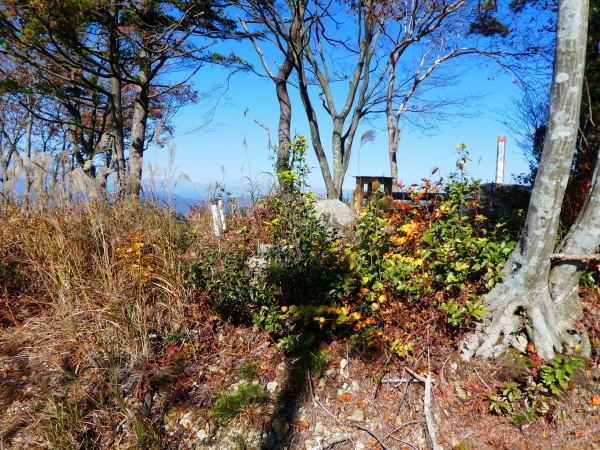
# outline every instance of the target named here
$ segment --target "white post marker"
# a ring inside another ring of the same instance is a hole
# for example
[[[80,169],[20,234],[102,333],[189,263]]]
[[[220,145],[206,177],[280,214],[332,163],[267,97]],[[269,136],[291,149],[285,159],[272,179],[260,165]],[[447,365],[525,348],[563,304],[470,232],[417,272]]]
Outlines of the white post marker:
[[[498,136],[497,150],[496,173],[496,177],[495,182],[498,184],[504,184],[504,169],[505,163],[506,141],[506,136]]]
[[[225,214],[224,211],[224,202],[222,198],[218,198],[218,207],[219,215],[221,223],[221,227],[223,232],[226,232]]]
[[[220,221],[221,222],[218,209],[218,199],[214,198],[209,200],[212,215],[213,221],[213,225],[214,233],[216,237],[220,237],[221,225]]]

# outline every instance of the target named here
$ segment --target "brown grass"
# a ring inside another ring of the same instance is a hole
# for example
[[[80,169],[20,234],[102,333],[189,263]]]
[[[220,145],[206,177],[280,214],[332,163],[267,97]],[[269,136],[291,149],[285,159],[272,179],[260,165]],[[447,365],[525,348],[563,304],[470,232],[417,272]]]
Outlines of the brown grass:
[[[28,208],[9,203],[0,206],[0,360],[0,448],[92,448],[96,449],[143,448],[193,448],[205,424],[210,429],[210,406],[222,390],[239,383],[239,367],[247,360],[258,361],[260,386],[276,381],[281,386],[294,382],[288,369],[294,364],[278,350],[266,332],[223,323],[213,312],[210,294],[200,295],[189,283],[189,268],[204,254],[218,255],[230,245],[251,254],[259,241],[268,241],[263,223],[273,215],[267,204],[254,204],[251,213],[240,211],[232,218],[227,239],[215,239],[207,209],[200,208],[184,219],[166,210],[135,201],[106,202],[94,201]],[[304,413],[291,418],[292,430],[284,443],[291,449],[304,448],[304,442],[312,440],[315,422],[323,422],[330,430],[340,426],[355,409],[362,409],[389,445],[422,441],[422,386],[413,383],[409,388],[380,380],[406,377],[405,366],[424,374],[430,370],[437,379],[434,411],[446,449],[463,443],[470,448],[542,448],[554,438],[559,447],[574,436],[586,444],[600,439],[591,423],[598,420],[600,412],[593,402],[600,394],[597,383],[598,360],[592,361],[588,385],[583,377],[579,383],[582,393],[572,393],[567,406],[573,419],[551,425],[540,420],[521,430],[506,418],[488,415],[487,393],[500,385],[499,368],[487,363],[467,365],[459,361],[453,349],[456,337],[445,328],[439,311],[425,303],[396,303],[390,312],[396,319],[383,322],[384,341],[412,342],[415,350],[403,359],[379,348],[353,354],[347,341],[335,341],[315,349],[329,354],[325,375],[311,375],[309,369],[302,396]],[[261,436],[283,405],[277,402],[277,395],[243,416]],[[591,291],[585,296],[586,322],[596,346],[600,345],[600,321],[597,292]],[[352,439],[367,441],[363,432],[349,425],[341,430],[352,434]],[[349,359],[350,379],[340,375],[340,360]],[[362,390],[340,400],[356,381]],[[466,400],[457,398],[458,386],[469,394]],[[219,432],[215,433],[212,448],[219,448]],[[353,448],[349,441],[332,448]],[[195,422],[189,426],[185,414],[191,414]],[[311,409],[317,396],[323,405]]]

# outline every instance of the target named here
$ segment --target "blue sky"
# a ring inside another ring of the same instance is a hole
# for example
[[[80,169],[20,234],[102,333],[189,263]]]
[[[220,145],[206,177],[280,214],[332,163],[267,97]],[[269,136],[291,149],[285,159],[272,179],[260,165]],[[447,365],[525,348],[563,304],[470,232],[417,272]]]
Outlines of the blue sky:
[[[241,114],[245,112],[271,130],[271,141],[276,142],[278,110],[273,83],[269,80],[248,73],[234,75],[231,79],[228,91],[195,105],[185,107],[174,120],[176,131],[173,142],[176,148],[175,169],[192,179],[192,183],[179,182],[173,191],[189,197],[203,197],[207,185],[217,182],[240,195],[252,183],[257,184],[269,178],[268,173],[272,173],[273,155],[268,146],[268,133],[261,127]],[[516,139],[502,122],[502,116],[511,113],[512,99],[519,97],[520,93],[510,76],[492,67],[488,68],[465,66],[465,74],[460,85],[452,88],[459,94],[480,94],[481,98],[476,102],[464,105],[464,110],[475,117],[457,118],[452,122],[442,122],[437,129],[425,133],[411,126],[404,127],[398,155],[399,179],[408,184],[419,182],[423,177],[428,177],[435,166],[443,176],[453,171],[457,156],[455,150],[456,145],[467,142],[471,160],[467,170],[472,177],[491,182],[495,176],[496,145],[498,136],[507,136],[507,148],[505,182],[510,182],[512,174],[527,172],[527,163],[516,143]],[[385,118],[381,117],[371,125],[364,124],[357,135],[371,129],[376,131],[376,139],[361,146],[357,139],[344,185],[345,189],[353,189],[355,175],[389,176]],[[207,67],[201,70],[195,80],[197,89],[205,92],[221,82],[228,75],[222,69]],[[308,136],[309,131],[300,102],[291,92],[294,111],[292,129],[298,134]],[[312,148],[306,161],[313,169],[308,181],[313,190],[324,194],[324,183]],[[166,150],[155,151],[152,147],[146,153],[148,163],[166,165]],[[206,121],[205,116],[217,99],[219,103],[212,122],[194,132],[190,132]],[[252,49],[247,48],[242,57],[254,58]]]

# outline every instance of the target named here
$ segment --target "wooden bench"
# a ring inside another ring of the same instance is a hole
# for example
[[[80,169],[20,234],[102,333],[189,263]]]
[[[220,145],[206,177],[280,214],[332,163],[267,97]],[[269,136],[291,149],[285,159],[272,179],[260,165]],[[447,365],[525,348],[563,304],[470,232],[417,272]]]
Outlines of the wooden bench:
[[[369,203],[371,201],[374,194],[381,193],[386,197],[392,195],[392,188],[393,178],[391,177],[377,176],[356,176],[356,186],[354,192],[354,199],[353,204],[357,213],[360,213]]]

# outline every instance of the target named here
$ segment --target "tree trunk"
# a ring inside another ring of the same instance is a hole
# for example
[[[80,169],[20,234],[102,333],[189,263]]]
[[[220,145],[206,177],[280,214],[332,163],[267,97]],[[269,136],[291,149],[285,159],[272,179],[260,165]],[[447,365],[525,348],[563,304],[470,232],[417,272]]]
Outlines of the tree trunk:
[[[110,78],[111,96],[112,130],[112,141],[111,150],[113,153],[113,158],[115,165],[115,173],[114,177],[117,196],[121,196],[124,192],[126,173],[125,150],[124,125],[122,102],[122,82],[116,77]]]
[[[30,201],[30,194],[32,182],[32,174],[31,172],[33,167],[32,162],[32,139],[33,117],[32,109],[33,105],[31,94],[27,96],[28,107],[27,122],[25,136],[25,154],[28,160],[28,167],[24,171],[24,193],[23,202],[25,206],[28,206]]]
[[[373,12],[374,2],[370,0],[361,4],[356,18],[358,25],[358,47],[355,53],[357,58],[354,68],[348,75],[348,91],[341,107],[337,109],[330,72],[322,46],[329,42],[324,35],[316,32],[312,38],[305,21],[306,3],[285,1],[295,14],[297,32],[287,37],[297,74],[300,94],[309,124],[312,144],[318,160],[329,199],[341,199],[344,180],[350,160],[352,144],[359,122],[365,112],[365,107],[375,93],[370,85],[371,60],[377,46],[378,36],[374,22],[369,14]],[[332,119],[332,134],[331,145],[333,174],[324,149],[316,112],[308,87],[315,84],[322,90],[320,97],[326,112]]]
[[[569,324],[577,325],[568,331],[571,347],[580,346],[582,354],[591,354],[591,347],[589,338],[578,322],[581,318],[583,313],[578,293],[581,274],[588,262],[581,260],[559,260],[554,262],[550,275],[550,292],[557,309],[563,312],[562,320]],[[575,221],[558,248],[556,252],[569,255],[583,255],[596,252],[600,245],[600,186],[599,176],[600,172],[600,165],[596,163],[590,188],[585,202]]]
[[[151,69],[147,63],[148,57],[146,50],[140,51],[140,70],[137,78],[139,83],[136,87],[136,95],[132,122],[131,131],[129,158],[128,188],[127,189],[129,195],[140,196],[142,185],[143,161],[143,157],[150,101],[149,96],[149,73]]]
[[[278,143],[276,167],[276,173],[282,173],[291,169],[289,160],[290,156],[291,132],[291,118],[292,114],[291,103],[287,87],[287,82],[293,69],[293,62],[288,55],[283,63],[280,67],[275,84],[277,97],[279,103],[280,115],[278,130]]]
[[[131,133],[131,139],[129,155],[129,161],[128,186],[127,190],[129,195],[140,196],[142,185],[143,163],[143,156],[147,123],[149,99],[148,94],[148,86],[143,84],[138,87],[136,96]]]
[[[553,297],[562,280],[555,280],[555,288],[551,288],[551,256],[554,250],[561,206],[570,171],[577,136],[585,61],[588,8],[588,0],[560,0],[559,7],[555,58],[549,117],[543,152],[530,203],[524,229],[516,247],[504,267],[504,278],[483,298],[488,315],[475,334],[468,337],[463,344],[462,354],[465,359],[475,355],[486,357],[498,355],[511,346],[524,351],[527,341],[534,343],[538,356],[550,360],[557,353],[571,350],[574,340],[584,344],[585,338],[574,339],[575,324],[574,319],[579,313],[579,299],[569,295],[570,302]],[[575,249],[574,244],[565,244],[570,249]],[[599,231],[597,227],[592,234],[597,235]],[[580,267],[573,272],[580,273]],[[558,264],[555,269],[565,264]]]
[[[125,146],[124,123],[122,97],[122,90],[123,86],[120,77],[119,63],[121,58],[119,41],[118,36],[119,17],[120,7],[116,0],[111,0],[111,18],[112,16],[111,31],[109,34],[110,66],[112,73],[110,80],[111,107],[112,131],[111,129],[112,141],[111,150],[113,154],[112,160],[114,161],[115,167],[114,183],[117,197],[121,197],[124,193],[126,173]]]
[[[392,180],[392,186],[393,192],[397,192],[398,188],[397,184],[398,180],[397,159],[397,154],[399,146],[401,134],[401,129],[398,127],[400,116],[394,113],[393,102],[396,79],[396,67],[399,57],[398,53],[394,52],[390,55],[390,63],[386,96],[386,112],[388,135],[388,148],[390,163],[390,168]]]

